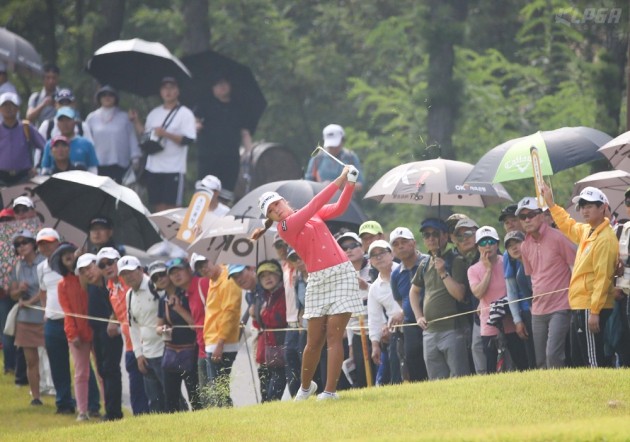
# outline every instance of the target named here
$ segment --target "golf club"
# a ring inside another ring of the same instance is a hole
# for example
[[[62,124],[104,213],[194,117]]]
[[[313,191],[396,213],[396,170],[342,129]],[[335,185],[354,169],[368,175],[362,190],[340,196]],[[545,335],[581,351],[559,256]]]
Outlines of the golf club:
[[[320,150],[326,154],[331,158],[342,166],[346,166],[347,165],[327,151],[327,150],[318,145],[313,152],[312,151],[311,157],[313,157],[318,154],[319,149]]]

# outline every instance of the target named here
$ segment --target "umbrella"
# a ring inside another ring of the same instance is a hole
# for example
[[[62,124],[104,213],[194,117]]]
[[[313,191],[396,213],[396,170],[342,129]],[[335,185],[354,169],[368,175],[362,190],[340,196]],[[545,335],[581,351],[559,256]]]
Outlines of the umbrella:
[[[571,198],[567,206],[567,210],[574,219],[581,219],[575,209],[575,204],[572,203],[571,199],[576,196],[586,187],[590,186],[595,187],[604,192],[608,199],[611,212],[619,212],[624,205],[625,199],[625,192],[630,186],[630,173],[619,170],[599,172],[588,176],[575,183]],[[626,218],[624,210],[624,215],[620,218]]]
[[[34,191],[36,187],[46,181],[50,177],[44,176],[37,176],[32,178],[29,182],[8,187],[2,188],[0,193],[4,207],[9,207],[18,196],[27,196],[33,201],[38,221],[42,227],[54,227],[64,240],[80,246],[87,240],[87,233],[69,224],[54,217],[46,205]]]
[[[630,171],[630,130],[609,141],[599,149],[599,152],[604,155],[615,169]]]
[[[188,209],[184,207],[185,208],[174,208],[150,214],[148,217],[157,227],[160,232],[165,239],[172,242],[185,249],[190,245],[190,243],[177,239],[176,237]],[[201,227],[202,231],[204,231],[210,227],[219,217],[212,214],[205,214]]]
[[[205,100],[209,100],[212,94],[211,87],[211,79],[221,75],[230,81],[232,88],[232,100],[238,109],[243,118],[246,127],[253,135],[267,104],[266,100],[250,68],[222,54],[210,50],[184,57],[183,62],[192,74],[193,80],[189,82],[183,87],[182,96],[182,101],[192,108],[199,107]]]
[[[396,167],[384,174],[372,187],[366,194],[364,198],[371,198],[383,203],[396,203],[415,204],[431,206],[467,206],[484,207],[488,205],[513,200],[502,185],[489,183],[472,185],[464,184],[463,180],[474,167],[468,163],[438,158],[438,159],[407,163]]]
[[[206,257],[211,261],[220,264],[239,264],[255,266],[260,262],[267,259],[277,259],[277,254],[273,245],[275,231],[270,229],[256,242],[249,239],[255,229],[262,226],[261,219],[245,218],[237,218],[227,215],[214,221],[209,228],[203,232],[202,236],[192,243],[188,249],[189,253],[198,253]]]
[[[263,216],[258,208],[258,199],[264,193],[270,191],[275,191],[285,198],[294,209],[298,209],[304,206],[318,193],[326,186],[325,184],[306,180],[284,180],[264,184],[249,192],[234,205],[228,214],[237,217],[263,218]],[[328,221],[335,227],[357,227],[368,219],[367,218],[360,206],[353,199],[344,214],[336,218]],[[330,202],[334,202],[338,199],[340,192],[337,193]]]
[[[530,147],[535,146],[538,150],[543,175],[552,175],[560,171],[588,162],[601,159],[601,155],[597,152],[600,147],[610,140],[610,136],[598,130],[586,127],[564,127],[556,130],[537,132],[531,135],[510,140],[490,150],[479,160],[465,180],[466,183],[490,182],[496,183],[533,177],[531,162]]]
[[[119,40],[108,43],[96,51],[87,64],[87,71],[102,84],[108,84],[116,88],[142,96],[158,95],[162,78],[168,76],[176,78],[182,87],[190,78],[191,74],[178,58],[172,55],[168,49],[160,43],[147,41],[135,38],[130,40]]]
[[[145,250],[157,242],[161,240],[158,231],[148,218],[149,212],[142,203],[139,197],[133,190],[118,184],[108,177],[99,176],[83,171],[69,171],[52,175],[46,182],[35,188],[35,192],[48,207],[53,216],[70,224],[86,232],[90,220],[96,216],[107,216],[111,218],[114,224],[114,237],[117,242]]]
[[[0,60],[5,62],[16,71],[23,71],[31,73],[42,74],[43,72],[41,57],[31,44],[26,40],[18,35],[4,28],[0,28]]]

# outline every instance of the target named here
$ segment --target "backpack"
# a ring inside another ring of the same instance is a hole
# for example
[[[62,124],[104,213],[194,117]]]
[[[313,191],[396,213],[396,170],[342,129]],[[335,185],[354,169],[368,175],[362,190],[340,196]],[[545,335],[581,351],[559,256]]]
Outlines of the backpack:
[[[137,323],[139,322],[132,316],[131,311],[131,302],[133,294],[133,289],[130,287],[127,293],[129,296],[129,300],[127,304],[127,308],[128,318],[129,324],[131,324],[132,319]],[[153,295],[154,301],[159,301],[160,295],[152,281],[149,281],[149,289],[152,295]]]
[[[50,120],[46,120],[48,125],[47,127],[46,134],[46,140],[50,140],[52,137],[52,132],[55,126],[55,122],[54,119],[48,119]],[[83,136],[84,134],[82,121],[78,120],[75,120],[78,135]]]

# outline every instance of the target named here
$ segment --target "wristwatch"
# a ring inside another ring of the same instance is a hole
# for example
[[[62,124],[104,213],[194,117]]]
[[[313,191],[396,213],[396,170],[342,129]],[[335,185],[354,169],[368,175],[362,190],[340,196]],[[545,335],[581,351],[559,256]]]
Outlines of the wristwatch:
[[[441,276],[441,280],[444,280],[450,276],[450,274],[451,273],[447,272],[443,275],[445,276]]]

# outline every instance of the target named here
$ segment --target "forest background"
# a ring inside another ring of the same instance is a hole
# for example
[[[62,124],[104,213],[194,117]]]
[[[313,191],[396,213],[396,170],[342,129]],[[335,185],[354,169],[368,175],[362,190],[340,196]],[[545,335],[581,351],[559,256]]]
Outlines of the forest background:
[[[57,63],[62,69],[61,84],[74,90],[82,116],[94,109],[95,82],[83,69],[95,50],[109,41],[136,37],[161,42],[179,57],[212,48],[251,67],[269,103],[254,138],[280,143],[294,151],[304,168],[325,124],[338,123],[346,129],[347,146],[361,157],[368,188],[385,172],[398,164],[439,157],[475,163],[485,152],[508,139],[565,126],[589,126],[614,136],[628,130],[627,113],[628,38],[630,1],[502,0],[343,0],[335,1],[287,0],[4,0],[0,12],[0,24],[31,41],[46,62]],[[387,207],[364,199],[362,203],[368,215],[390,228],[403,224],[415,229],[422,218],[432,212],[423,206],[399,205]],[[610,168],[606,160],[563,172],[552,178],[558,201],[568,202],[574,182],[594,171]],[[448,210],[462,211],[475,217],[480,224],[495,224],[499,206],[484,211],[465,208],[442,208],[443,217]],[[135,107],[144,115],[157,101],[124,94],[121,101],[122,108]],[[24,98],[31,91],[41,88],[40,78],[10,76]],[[534,192],[533,183],[522,181],[506,184],[515,201]],[[194,164],[188,178],[195,179]]]

